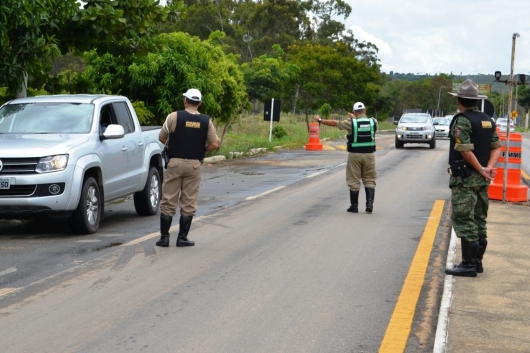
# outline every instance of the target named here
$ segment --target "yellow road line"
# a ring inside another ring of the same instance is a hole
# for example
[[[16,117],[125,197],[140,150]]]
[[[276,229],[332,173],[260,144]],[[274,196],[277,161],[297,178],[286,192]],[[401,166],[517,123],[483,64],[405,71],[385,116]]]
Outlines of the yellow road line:
[[[18,289],[19,288],[4,288],[0,289],[0,297],[1,297]]]
[[[323,144],[323,149],[326,150],[336,150],[334,147],[329,145]]]
[[[521,173],[524,179],[526,180],[530,179],[530,176],[525,172],[523,171],[525,170],[521,170]]]
[[[425,228],[408,273],[403,286],[378,353],[403,353],[405,350],[414,316],[415,310],[420,294],[428,264],[434,240],[444,207],[444,200],[436,200]]]

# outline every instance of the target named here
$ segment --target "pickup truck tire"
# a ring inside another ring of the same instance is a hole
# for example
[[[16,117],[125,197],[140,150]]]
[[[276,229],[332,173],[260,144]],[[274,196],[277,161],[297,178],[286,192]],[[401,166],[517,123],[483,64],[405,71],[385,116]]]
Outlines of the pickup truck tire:
[[[161,181],[160,176],[158,171],[156,167],[151,167],[149,171],[148,177],[145,186],[143,190],[134,194],[134,204],[137,214],[143,216],[150,216],[155,215],[158,211],[160,203],[161,197]]]
[[[89,177],[84,181],[81,193],[79,203],[76,209],[68,219],[69,225],[73,233],[78,234],[93,234],[98,230],[101,218],[101,206],[100,208],[101,197],[99,187],[95,179],[91,177]]]
[[[430,149],[434,149],[436,146],[436,139],[434,136],[433,138],[429,143],[429,147]]]
[[[398,140],[397,136],[395,139],[395,147],[396,149],[403,148],[404,143],[402,141]]]

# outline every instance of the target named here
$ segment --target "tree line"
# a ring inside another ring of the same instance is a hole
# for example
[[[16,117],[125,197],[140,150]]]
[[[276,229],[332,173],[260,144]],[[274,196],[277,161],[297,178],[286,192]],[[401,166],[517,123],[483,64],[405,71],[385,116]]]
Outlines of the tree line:
[[[243,112],[252,108],[252,104],[274,98],[282,100],[282,111],[303,112],[307,117],[327,103],[336,112],[348,112],[355,101],[363,101],[371,114],[381,120],[398,114],[406,108],[454,110],[456,105],[440,87],[451,86],[452,77],[446,73],[416,81],[397,80],[381,71],[377,47],[371,43],[359,41],[340,19],[347,19],[353,8],[343,0],[169,0],[163,6],[156,0],[86,0],[81,4],[76,0],[19,0],[7,6],[0,4],[0,46],[0,97],[3,101],[20,96],[53,93],[92,93],[123,94],[131,99],[143,123],[159,125],[168,113],[183,106],[181,93],[192,86],[203,91],[203,111],[227,127]]]

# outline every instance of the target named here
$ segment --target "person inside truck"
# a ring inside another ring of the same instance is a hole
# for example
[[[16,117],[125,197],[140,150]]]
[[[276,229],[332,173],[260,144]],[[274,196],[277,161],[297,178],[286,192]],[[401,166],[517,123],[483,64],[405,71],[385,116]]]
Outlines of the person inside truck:
[[[104,106],[101,111],[100,114],[100,123],[101,131],[103,134],[106,130],[107,126],[111,124],[111,118],[110,113],[108,109],[104,109],[107,107],[105,106]]]

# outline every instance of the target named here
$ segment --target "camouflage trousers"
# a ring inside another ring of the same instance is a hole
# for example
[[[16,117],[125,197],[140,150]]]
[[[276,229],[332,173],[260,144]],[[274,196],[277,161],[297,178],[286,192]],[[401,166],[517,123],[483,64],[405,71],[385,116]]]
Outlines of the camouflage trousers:
[[[456,185],[451,187],[452,191],[452,213],[451,217],[454,229],[457,237],[470,241],[475,241],[481,238],[487,238],[486,220],[489,206],[488,193],[488,186],[470,186]]]

